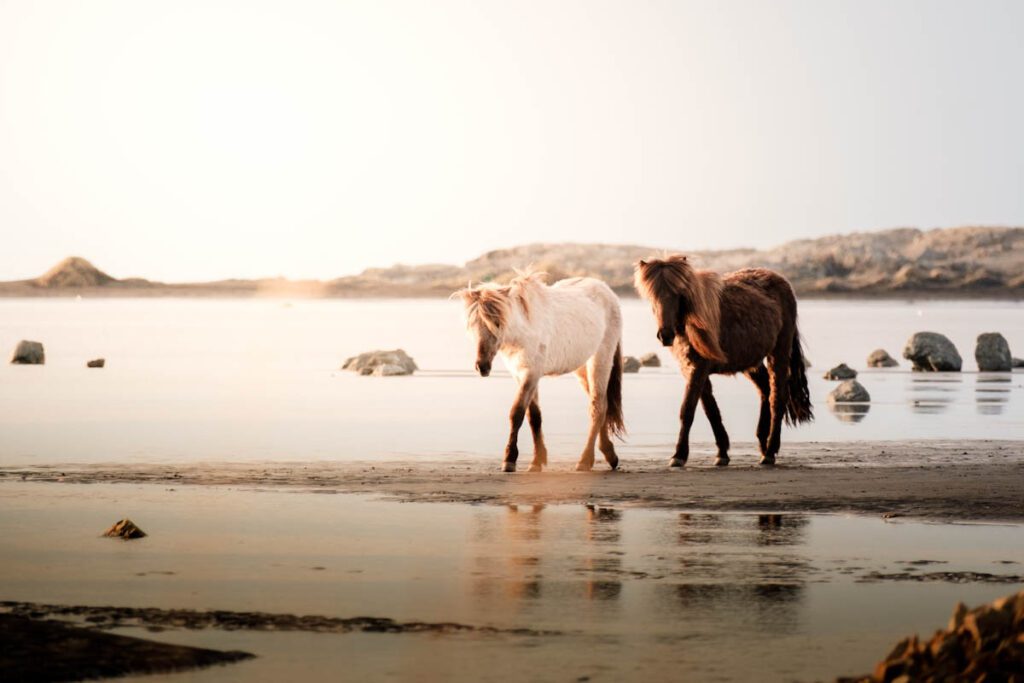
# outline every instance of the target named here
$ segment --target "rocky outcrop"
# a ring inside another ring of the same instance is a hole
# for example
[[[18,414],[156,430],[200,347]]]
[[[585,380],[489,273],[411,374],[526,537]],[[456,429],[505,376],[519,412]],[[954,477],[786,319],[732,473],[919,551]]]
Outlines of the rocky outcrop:
[[[117,522],[102,535],[109,537],[117,537],[125,540],[129,540],[141,538],[148,535],[137,526],[129,519],[125,518]]]
[[[1007,341],[1000,333],[981,333],[977,338],[975,356],[979,371],[1008,372],[1012,370],[1013,361]]]
[[[622,369],[623,373],[637,373],[643,365],[638,358],[631,356],[623,356],[622,361]]]
[[[824,379],[829,380],[847,380],[857,377],[857,371],[851,368],[844,363],[842,363],[826,372],[823,376]]]
[[[1024,591],[969,611],[963,603],[957,604],[946,630],[938,630],[929,640],[921,640],[916,635],[901,640],[885,658],[877,664],[873,674],[859,677],[837,679],[837,683],[893,683],[900,681],[935,683],[950,681],[1001,681],[1024,680]]]
[[[897,367],[899,364],[897,360],[890,356],[890,355],[885,349],[876,349],[870,353],[867,359],[867,363],[868,367],[881,367],[885,368],[890,367]]]
[[[67,287],[76,288],[101,286],[116,282],[114,278],[94,266],[88,261],[79,257],[70,257],[65,259],[34,281],[39,286],[49,288],[63,288]]]
[[[914,371],[960,371],[962,366],[962,360],[955,346],[948,338],[941,334],[933,332],[917,332],[909,339],[903,351],[904,358],[912,361]]]
[[[655,352],[650,352],[640,357],[639,360],[640,364],[644,367],[661,367],[661,361],[659,356]]]
[[[99,358],[97,359],[91,360],[86,363],[87,368],[101,368],[105,367],[105,358]]]
[[[865,387],[855,380],[851,379],[843,382],[832,391],[828,396],[828,403],[865,403],[870,402],[870,396]]]
[[[42,342],[23,340],[18,343],[11,357],[10,363],[15,364],[27,364],[32,365],[45,363],[45,352]]]
[[[349,370],[364,375],[388,376],[393,375],[410,375],[418,369],[414,360],[402,349],[380,350],[363,353],[347,359],[342,366],[342,370]]]

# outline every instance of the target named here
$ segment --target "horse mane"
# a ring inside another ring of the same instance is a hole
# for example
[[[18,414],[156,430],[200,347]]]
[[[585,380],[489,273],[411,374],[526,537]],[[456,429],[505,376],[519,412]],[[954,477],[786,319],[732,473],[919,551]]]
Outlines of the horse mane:
[[[497,335],[499,330],[508,324],[514,302],[518,302],[522,307],[524,315],[528,320],[530,316],[530,297],[542,292],[546,285],[545,281],[546,273],[530,268],[515,271],[515,275],[508,284],[503,286],[492,283],[483,283],[473,286],[472,284],[454,294],[461,296],[466,306],[467,320],[471,325],[478,322],[483,324],[492,334]]]
[[[684,323],[685,334],[690,344],[703,357],[717,361],[725,361],[726,357],[720,346],[722,280],[720,275],[710,270],[695,270],[689,263],[686,256],[675,254],[664,258],[638,262],[635,271],[635,286],[641,296],[650,300],[660,300],[667,295],[684,296],[690,305]]]

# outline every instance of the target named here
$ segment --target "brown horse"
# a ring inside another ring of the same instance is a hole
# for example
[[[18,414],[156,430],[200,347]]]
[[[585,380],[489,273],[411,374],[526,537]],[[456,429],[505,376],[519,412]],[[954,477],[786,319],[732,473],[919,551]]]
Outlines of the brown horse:
[[[729,440],[711,386],[709,375],[743,373],[755,384],[761,395],[761,408],[757,431],[762,465],[774,465],[780,446],[782,420],[794,425],[814,419],[797,325],[797,302],[791,286],[782,275],[766,269],[745,269],[721,276],[714,272],[693,269],[684,255],[677,255],[637,263],[634,283],[639,293],[650,301],[659,326],[657,336],[664,346],[671,346],[688,381],[680,416],[682,427],[670,467],[682,467],[689,456],[689,435],[698,399],[702,404],[713,430],[718,451],[716,466],[728,465]]]

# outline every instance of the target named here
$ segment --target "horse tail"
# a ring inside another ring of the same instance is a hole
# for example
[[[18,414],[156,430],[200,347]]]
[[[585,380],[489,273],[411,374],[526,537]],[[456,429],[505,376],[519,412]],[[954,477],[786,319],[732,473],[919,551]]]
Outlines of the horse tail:
[[[791,354],[788,384],[789,394],[785,417],[786,423],[794,426],[804,422],[810,422],[814,419],[806,372],[806,364],[803,352],[800,334],[797,330],[794,335]]]
[[[622,383],[623,367],[620,341],[617,346],[614,354],[612,367],[607,386],[607,407],[605,425],[613,436],[623,437],[625,430],[622,409]]]

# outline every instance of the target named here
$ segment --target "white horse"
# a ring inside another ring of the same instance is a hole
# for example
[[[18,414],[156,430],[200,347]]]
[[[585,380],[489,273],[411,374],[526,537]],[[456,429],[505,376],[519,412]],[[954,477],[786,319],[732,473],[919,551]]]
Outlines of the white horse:
[[[468,329],[477,346],[476,368],[483,377],[489,376],[494,355],[500,354],[519,386],[510,414],[511,429],[502,470],[514,473],[518,454],[518,433],[527,411],[534,440],[534,457],[529,471],[540,471],[547,462],[547,453],[541,430],[541,415],[538,398],[538,384],[541,377],[575,372],[589,397],[591,425],[584,449],[576,468],[580,471],[591,471],[595,460],[595,440],[613,470],[619,463],[610,437],[623,433],[621,397],[622,364],[621,357],[622,318],[618,297],[604,282],[591,278],[574,278],[562,280],[550,286],[544,283],[544,273],[528,272],[520,274],[505,286],[483,284],[456,292],[464,302]]]

